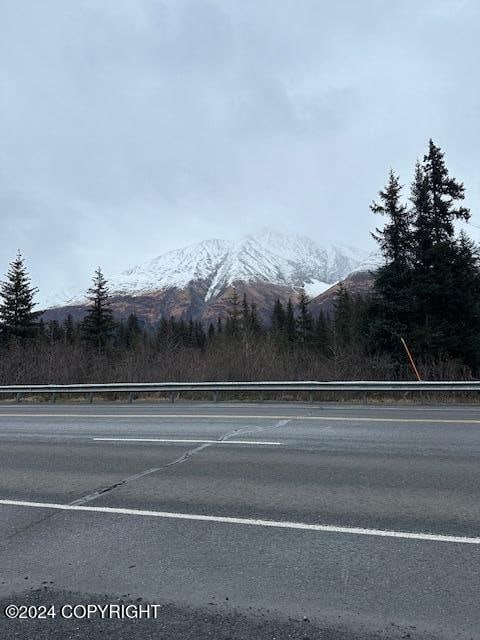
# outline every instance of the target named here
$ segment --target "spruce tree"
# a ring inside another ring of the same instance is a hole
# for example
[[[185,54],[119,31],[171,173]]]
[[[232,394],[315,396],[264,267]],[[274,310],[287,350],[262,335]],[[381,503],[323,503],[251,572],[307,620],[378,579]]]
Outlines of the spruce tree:
[[[446,315],[448,320],[454,322],[454,330],[446,331],[447,349],[450,354],[471,366],[477,376],[480,369],[480,249],[462,230],[456,242],[455,253],[451,263],[451,285],[455,292],[455,297],[450,301]]]
[[[250,323],[250,308],[245,291],[242,299],[241,320],[242,328],[244,334],[248,335],[251,333],[250,328],[251,330]]]
[[[271,320],[271,329],[273,334],[280,334],[284,331],[286,322],[286,315],[285,310],[280,300],[277,298],[274,304]]]
[[[201,322],[196,322],[194,326],[195,346],[200,349],[202,353],[205,351],[207,339],[203,326]]]
[[[51,343],[54,342],[63,341],[65,337],[64,327],[56,320],[51,320],[47,322],[45,333],[48,339]]]
[[[232,292],[232,294],[229,300],[229,307],[227,311],[228,315],[225,328],[225,332],[227,336],[235,338],[239,336],[240,332],[241,319],[241,315],[240,304],[238,294],[236,289],[234,285]]]
[[[334,333],[335,343],[337,347],[346,347],[351,345],[354,339],[353,320],[353,302],[351,297],[342,282],[337,291],[334,306]]]
[[[330,325],[324,313],[321,311],[316,321],[315,326],[314,341],[315,345],[318,349],[323,355],[328,355],[331,343],[331,330]]]
[[[304,289],[302,288],[299,293],[297,305],[298,312],[297,317],[297,339],[304,344],[309,342],[312,338],[313,322],[312,316],[308,307],[309,299]]]
[[[264,328],[261,320],[258,314],[257,307],[255,303],[256,302],[252,302],[250,306],[249,323],[249,327],[250,331],[253,336],[259,336],[263,334]]]
[[[75,340],[76,330],[75,324],[73,318],[71,314],[68,314],[63,323],[64,335],[64,339],[67,344],[73,344]]]
[[[432,357],[457,357],[462,356],[467,363],[476,366],[475,348],[467,354],[465,350],[466,338],[466,320],[474,331],[480,332],[479,320],[476,314],[476,304],[472,306],[470,298],[462,295],[462,290],[467,286],[473,293],[477,288],[478,272],[478,258],[475,247],[469,243],[465,237],[456,237],[454,224],[456,220],[468,220],[471,212],[461,203],[464,199],[464,185],[449,175],[441,149],[430,140],[428,151],[421,165],[417,165],[411,199],[412,203],[414,252],[412,278],[409,293],[413,328],[412,335],[418,352]]]
[[[212,322],[210,322],[208,327],[208,331],[207,335],[209,343],[215,339],[215,328]]]
[[[0,322],[2,338],[7,341],[13,338],[20,340],[25,340],[34,336],[38,327],[37,319],[40,313],[33,310],[35,305],[34,297],[38,289],[32,286],[22,255],[19,251],[16,258],[10,265],[5,281],[0,283]]]
[[[288,342],[295,342],[297,334],[296,329],[296,322],[293,304],[290,298],[287,303],[285,325],[285,332],[286,338]]]
[[[409,332],[411,325],[411,294],[410,287],[412,275],[412,255],[414,251],[412,231],[412,215],[407,206],[401,200],[402,188],[398,176],[391,170],[386,187],[379,192],[380,201],[371,203],[372,212],[386,217],[387,221],[382,229],[377,228],[372,235],[378,243],[385,262],[375,272],[374,290],[371,304],[369,330],[373,347],[400,354],[401,350],[400,337]]]
[[[190,346],[191,347],[196,346],[196,328],[193,321],[192,317],[190,317],[188,325],[186,332],[186,336],[184,341],[184,345],[186,346]]]
[[[115,328],[115,324],[112,311],[109,305],[109,300],[108,283],[104,277],[100,267],[98,267],[93,278],[93,284],[88,290],[87,297],[91,303],[81,325],[82,336],[86,343],[101,350],[107,345],[111,338]]]
[[[171,338],[170,331],[170,327],[168,322],[166,318],[162,317],[157,328],[156,335],[156,344],[157,348],[162,350],[166,349],[170,346]]]
[[[369,311],[372,346],[393,353],[403,362],[404,355],[401,349],[400,337],[406,338],[418,355],[430,358],[456,358],[478,370],[480,363],[480,311],[480,273],[477,247],[463,234],[455,235],[455,221],[468,221],[471,212],[463,205],[465,186],[449,175],[442,150],[430,139],[427,153],[421,162],[417,162],[410,197],[411,207],[407,210],[400,200],[400,185],[395,175],[391,173],[387,187],[380,193],[381,205],[373,204],[371,210],[389,217],[389,223],[374,235],[385,258],[385,264],[376,273],[373,299]]]
[[[424,156],[423,167],[429,193],[430,214],[425,222],[430,227],[432,234],[432,243],[437,244],[454,236],[454,228],[453,224],[455,220],[463,220],[468,221],[470,217],[470,211],[459,203],[464,200],[465,186],[450,176],[444,161],[444,154],[438,146],[430,139],[428,153]]]
[[[141,337],[142,331],[137,315],[135,313],[131,313],[128,317],[125,329],[125,343],[128,348],[133,348],[138,346]]]
[[[401,196],[402,186],[397,175],[391,169],[388,182],[385,188],[379,192],[380,202],[373,202],[370,206],[371,211],[376,214],[385,216],[389,219],[382,229],[377,228],[375,233],[371,234],[377,242],[386,261],[400,269],[409,263],[412,248],[411,243],[411,215],[406,205],[401,202]]]

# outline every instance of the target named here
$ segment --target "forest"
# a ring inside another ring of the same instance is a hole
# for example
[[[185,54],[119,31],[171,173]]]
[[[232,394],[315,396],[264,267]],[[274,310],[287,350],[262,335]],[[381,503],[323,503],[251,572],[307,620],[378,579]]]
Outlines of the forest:
[[[372,233],[384,261],[373,274],[374,283],[371,295],[359,297],[340,286],[332,313],[314,316],[309,309],[309,300],[303,290],[285,306],[278,299],[271,310],[270,322],[261,321],[254,304],[233,290],[226,316],[207,326],[188,318],[164,318],[155,326],[144,326],[133,313],[125,322],[116,320],[109,305],[108,281],[98,267],[87,295],[90,303],[83,321],[75,322],[70,315],[63,322],[43,320],[35,305],[36,288],[32,283],[22,254],[17,254],[0,286],[0,384],[169,381],[188,381],[412,379],[414,375],[401,339],[405,340],[415,360],[422,379],[469,379],[480,374],[480,267],[478,247],[456,223],[470,221],[470,211],[463,205],[465,187],[448,173],[443,151],[430,139],[426,153],[414,168],[414,177],[407,197],[399,176],[392,170],[370,209],[385,221]]]

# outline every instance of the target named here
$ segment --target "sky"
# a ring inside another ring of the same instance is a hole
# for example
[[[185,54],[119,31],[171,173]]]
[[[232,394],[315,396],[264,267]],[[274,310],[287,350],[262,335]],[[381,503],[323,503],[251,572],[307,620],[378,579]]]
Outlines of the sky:
[[[430,137],[444,149],[449,171],[466,185],[466,203],[472,210],[471,236],[480,241],[480,84],[477,79],[480,54],[480,1],[469,0],[175,0],[0,0],[0,274],[4,274],[18,249],[24,253],[34,283],[40,288],[39,301],[44,304],[62,291],[84,291],[96,266],[101,264],[107,277],[168,250],[211,237],[231,239],[265,226],[306,235],[323,244],[349,244],[367,249],[375,248],[369,234],[379,222],[368,208],[392,167],[399,172],[407,193],[416,159],[422,157]]]

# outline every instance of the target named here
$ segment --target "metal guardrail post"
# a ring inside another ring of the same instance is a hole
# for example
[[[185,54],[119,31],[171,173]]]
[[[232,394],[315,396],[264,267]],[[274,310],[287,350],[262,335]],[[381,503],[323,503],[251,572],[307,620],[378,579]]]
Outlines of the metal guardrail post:
[[[88,400],[91,405],[93,402],[93,394],[91,391],[88,395]]]
[[[133,403],[133,394],[134,393],[130,392],[128,397],[128,401],[130,404]]]
[[[16,403],[20,403],[21,401],[21,393],[17,392],[15,398]]]

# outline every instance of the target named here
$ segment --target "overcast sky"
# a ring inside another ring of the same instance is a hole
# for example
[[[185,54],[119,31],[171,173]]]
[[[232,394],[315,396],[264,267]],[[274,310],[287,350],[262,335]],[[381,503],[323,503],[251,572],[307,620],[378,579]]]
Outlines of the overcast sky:
[[[64,288],[82,291],[88,285],[92,270],[101,263],[107,275],[187,243],[210,237],[231,238],[263,226],[303,233],[321,242],[372,247],[369,233],[378,222],[369,212],[369,203],[383,184],[390,166],[398,170],[404,183],[410,183],[414,161],[423,154],[430,136],[444,149],[450,171],[465,183],[473,223],[480,225],[479,151],[480,147],[480,1],[467,0],[99,0],[0,0],[0,213],[1,217],[0,274],[4,273],[17,248],[24,252],[34,281],[41,289],[41,301]],[[480,229],[470,228],[471,235],[480,240]]]

